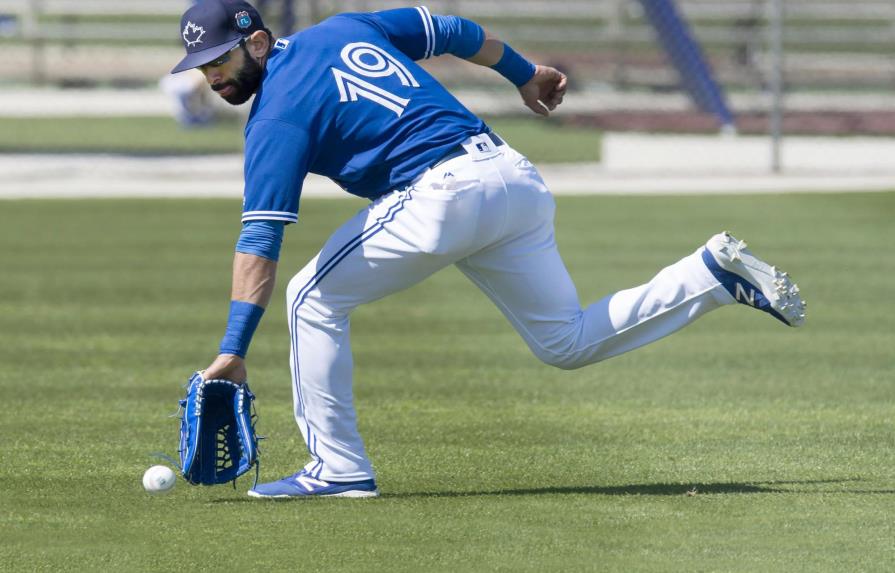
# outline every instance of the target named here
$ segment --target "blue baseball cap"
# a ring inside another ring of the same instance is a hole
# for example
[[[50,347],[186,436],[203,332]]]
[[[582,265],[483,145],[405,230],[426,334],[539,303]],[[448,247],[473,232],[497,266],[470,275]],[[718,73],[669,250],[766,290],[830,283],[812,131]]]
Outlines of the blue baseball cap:
[[[172,74],[201,66],[218,58],[236,46],[243,39],[258,30],[263,30],[270,34],[256,9],[247,2],[236,0],[200,0],[184,13],[181,20],[181,35],[187,54],[172,70]]]

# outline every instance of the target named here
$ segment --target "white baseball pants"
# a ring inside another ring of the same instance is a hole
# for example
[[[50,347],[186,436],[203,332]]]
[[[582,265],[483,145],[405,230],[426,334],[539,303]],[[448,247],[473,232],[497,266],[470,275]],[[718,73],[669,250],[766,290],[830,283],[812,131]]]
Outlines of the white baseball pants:
[[[287,291],[287,309],[291,340],[290,360],[296,420],[313,459],[305,468],[312,476],[329,481],[352,481],[373,478],[373,471],[357,428],[353,399],[349,315],[355,307],[412,286],[444,267],[453,263],[499,307],[540,361],[565,369],[574,369],[632,350],[676,331],[708,311],[735,301],[704,266],[699,251],[660,271],[649,283],[608,296],[582,310],[576,289],[558,253],[553,228],[555,202],[533,165],[506,144],[496,149],[486,137],[475,136],[463,144],[469,153],[427,171],[406,190],[391,192],[368,206],[336,231],[317,256],[290,281]],[[485,153],[475,147],[484,141]]]

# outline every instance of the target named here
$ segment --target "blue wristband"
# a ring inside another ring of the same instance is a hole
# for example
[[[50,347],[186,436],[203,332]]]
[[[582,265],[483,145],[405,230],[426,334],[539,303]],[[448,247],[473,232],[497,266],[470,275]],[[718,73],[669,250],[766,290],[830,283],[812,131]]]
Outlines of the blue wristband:
[[[264,308],[251,303],[240,301],[231,301],[228,322],[224,337],[221,342],[219,352],[223,354],[234,354],[244,358],[246,354],[253,335],[259,323],[264,312]]]
[[[535,66],[515,51],[509,45],[505,44],[503,54],[499,62],[491,67],[519,88],[528,82],[532,78],[535,73]]]

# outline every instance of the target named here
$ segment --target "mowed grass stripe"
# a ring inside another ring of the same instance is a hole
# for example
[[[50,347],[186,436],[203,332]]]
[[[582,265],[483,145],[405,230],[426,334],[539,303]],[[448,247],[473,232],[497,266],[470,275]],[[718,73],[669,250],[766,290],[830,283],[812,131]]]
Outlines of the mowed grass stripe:
[[[0,568],[10,571],[199,568],[227,560],[227,567],[277,571],[305,567],[341,571],[890,571],[895,563],[893,456],[895,309],[890,295],[895,259],[891,251],[895,193],[752,197],[558,198],[558,242],[584,302],[647,280],[662,266],[686,255],[712,234],[726,227],[796,278],[809,302],[809,323],[801,330],[787,329],[764,315],[741,308],[725,308],[655,345],[579,371],[561,372],[538,363],[496,309],[454,269],[447,269],[422,284],[356,311],[352,324],[359,420],[384,493],[377,501],[313,500],[306,503],[261,503],[245,498],[248,477],[233,488],[193,488],[181,482],[168,497],[149,498],[139,481],[155,450],[176,454],[177,421],[170,418],[188,373],[211,360],[226,319],[232,249],[238,230],[238,200],[7,201],[0,204],[3,237],[0,252],[0,386],[8,400],[0,425],[3,444]],[[364,203],[357,201],[304,200],[300,224],[288,228],[277,292],[252,346],[249,363],[264,436],[261,479],[276,479],[299,468],[307,456],[292,417],[283,293],[288,278],[314,254],[331,231]]]

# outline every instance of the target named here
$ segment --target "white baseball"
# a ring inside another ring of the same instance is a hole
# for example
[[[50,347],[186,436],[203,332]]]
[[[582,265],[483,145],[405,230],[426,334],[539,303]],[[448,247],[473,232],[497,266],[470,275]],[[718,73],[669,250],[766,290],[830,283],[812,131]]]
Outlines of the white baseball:
[[[176,482],[176,477],[173,471],[169,467],[161,465],[157,465],[149,468],[143,475],[143,486],[146,491],[154,495],[167,493],[172,490]]]

